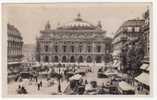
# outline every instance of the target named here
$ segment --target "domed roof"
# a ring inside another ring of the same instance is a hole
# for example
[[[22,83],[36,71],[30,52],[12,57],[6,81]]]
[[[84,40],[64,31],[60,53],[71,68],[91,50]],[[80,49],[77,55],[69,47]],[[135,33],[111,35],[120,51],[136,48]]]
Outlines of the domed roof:
[[[74,28],[74,30],[81,29],[94,29],[97,27],[93,25],[88,22],[83,20],[80,16],[80,13],[79,15],[78,13],[77,18],[70,22],[63,25],[63,26],[57,28],[60,29],[68,29],[66,30],[71,29],[73,30]]]

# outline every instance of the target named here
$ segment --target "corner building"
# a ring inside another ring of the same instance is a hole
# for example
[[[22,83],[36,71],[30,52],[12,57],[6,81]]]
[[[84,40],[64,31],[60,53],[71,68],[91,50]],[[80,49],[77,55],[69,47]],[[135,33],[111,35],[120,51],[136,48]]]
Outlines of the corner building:
[[[97,26],[93,25],[88,22],[83,20],[80,15],[79,13],[76,18],[72,21],[63,25],[62,25],[55,29],[51,29],[51,26],[49,22],[45,25],[45,29],[41,31],[40,32],[40,37],[37,37],[36,50],[36,60],[40,62],[47,63],[56,63],[60,62],[65,63],[104,63],[105,58],[104,60],[106,54],[110,53],[110,50],[105,48],[112,43],[106,41],[110,41],[108,40],[111,39],[105,36],[106,31],[104,31],[100,28],[102,27],[100,22],[99,21]]]
[[[22,65],[23,54],[22,53],[23,43],[23,39],[20,32],[15,26],[8,23],[7,26],[7,66],[8,82],[9,82],[17,77],[18,74],[21,70],[23,68]]]

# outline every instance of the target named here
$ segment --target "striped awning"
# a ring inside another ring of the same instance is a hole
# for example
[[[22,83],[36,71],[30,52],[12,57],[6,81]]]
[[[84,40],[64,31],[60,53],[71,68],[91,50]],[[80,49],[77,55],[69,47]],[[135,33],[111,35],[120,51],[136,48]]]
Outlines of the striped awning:
[[[146,85],[149,86],[149,80],[150,82],[149,78],[149,74],[145,72],[143,72],[143,73],[136,77],[135,80],[136,80],[141,83]]]

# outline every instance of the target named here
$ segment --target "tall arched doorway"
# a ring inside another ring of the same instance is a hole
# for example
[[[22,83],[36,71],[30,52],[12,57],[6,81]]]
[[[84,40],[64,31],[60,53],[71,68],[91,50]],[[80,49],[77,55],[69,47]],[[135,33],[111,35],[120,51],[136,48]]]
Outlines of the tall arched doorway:
[[[101,63],[101,56],[96,56],[95,60],[97,64],[98,63]]]
[[[73,56],[71,56],[70,61],[70,62],[74,63],[72,62],[75,62],[75,57]]]
[[[54,62],[58,62],[59,61],[58,56],[55,56],[54,58]]]
[[[88,56],[87,59],[87,63],[91,63],[92,61],[92,60],[91,56]]]
[[[83,57],[81,56],[79,56],[78,62],[81,63],[83,62]]]
[[[45,60],[43,61],[48,62],[49,62],[49,57],[47,56],[45,56]]]
[[[63,56],[62,58],[62,62],[67,62],[66,56]]]

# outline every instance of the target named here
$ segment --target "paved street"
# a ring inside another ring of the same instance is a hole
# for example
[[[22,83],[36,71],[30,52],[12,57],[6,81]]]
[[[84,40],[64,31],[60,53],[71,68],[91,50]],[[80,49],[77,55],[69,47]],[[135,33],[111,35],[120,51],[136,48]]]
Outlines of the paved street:
[[[56,81],[55,79],[54,84],[55,85],[49,86],[48,87],[49,83],[47,80],[43,79],[42,80],[43,85],[39,91],[38,90],[37,83],[35,82],[29,82],[29,80],[25,79],[24,78],[23,82],[12,82],[9,84],[8,85],[8,92],[10,95],[14,95],[17,94],[16,89],[17,91],[18,85],[23,85],[26,89],[29,95],[50,95],[57,94],[58,92],[58,81]],[[85,79],[89,82],[93,81],[97,81],[98,85],[103,85],[101,84],[107,82],[108,79],[106,77],[105,79],[103,78],[99,79],[101,78],[97,78],[97,71],[99,67],[95,68],[92,67],[92,71],[94,72],[89,72],[82,78]],[[70,89],[68,89],[69,82],[68,82],[64,80],[62,81],[61,82],[61,89],[64,94],[66,92],[64,91],[69,92],[70,92]],[[67,90],[65,90],[66,88]]]
[[[46,80],[42,80],[43,84],[43,88],[42,86],[41,88],[38,92],[37,85],[38,84],[34,82],[33,81],[31,85],[28,81],[29,80],[25,80],[22,82],[16,82],[18,83],[13,82],[9,84],[8,85],[8,94],[13,95],[17,94],[16,89],[17,91],[18,85],[24,84],[23,85],[26,89],[28,93],[28,95],[50,95],[57,94],[58,92],[58,83],[56,80],[55,83],[53,86],[48,86],[48,82]],[[61,90],[64,91],[68,84],[68,82],[64,81],[62,82],[61,83]]]

